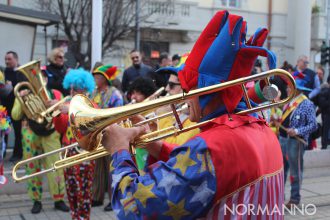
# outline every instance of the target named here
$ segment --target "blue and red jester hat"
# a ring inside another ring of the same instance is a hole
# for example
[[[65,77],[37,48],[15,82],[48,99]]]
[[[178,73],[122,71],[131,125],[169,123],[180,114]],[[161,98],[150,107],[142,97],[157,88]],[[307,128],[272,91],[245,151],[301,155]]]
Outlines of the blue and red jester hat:
[[[258,56],[262,56],[267,57],[270,70],[276,67],[276,59],[274,53],[262,47],[268,34],[268,30],[264,28],[259,28],[251,38],[245,43],[247,25],[241,16],[230,14],[226,11],[218,11],[208,24],[196,42],[185,63],[185,67],[178,74],[183,90],[186,92],[197,86],[200,88],[244,77],[249,76],[256,60]],[[220,95],[225,105],[228,112],[232,113],[242,98],[243,92],[239,85],[222,91]],[[198,99],[203,110],[214,95],[215,94],[202,96]]]

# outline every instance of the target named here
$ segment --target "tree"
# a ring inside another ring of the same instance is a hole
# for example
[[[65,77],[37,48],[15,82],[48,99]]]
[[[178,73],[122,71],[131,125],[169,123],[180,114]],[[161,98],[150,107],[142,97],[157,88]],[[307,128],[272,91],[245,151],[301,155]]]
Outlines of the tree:
[[[91,57],[91,36],[92,0],[58,0],[54,1],[44,0],[36,0],[41,10],[57,14],[61,17],[62,22],[60,28],[65,34],[69,42],[69,49],[73,54],[77,62],[82,66],[88,68],[90,67]],[[103,21],[102,54],[105,55],[112,50],[115,42],[120,39],[127,37],[129,33],[133,32],[135,28],[135,17],[136,13],[135,8],[136,0],[103,0]],[[140,15],[141,21],[147,17],[145,13]]]

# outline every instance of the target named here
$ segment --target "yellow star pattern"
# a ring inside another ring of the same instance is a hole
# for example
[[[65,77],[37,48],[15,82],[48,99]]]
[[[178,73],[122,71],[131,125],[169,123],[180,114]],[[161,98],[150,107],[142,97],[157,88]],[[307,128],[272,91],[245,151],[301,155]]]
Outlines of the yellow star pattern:
[[[186,152],[183,154],[181,154],[181,153],[176,156],[176,164],[172,167],[175,169],[180,169],[180,170],[183,176],[184,175],[186,171],[189,166],[192,166],[198,164],[195,161],[190,158],[190,148],[188,148]]]
[[[191,213],[184,209],[185,202],[184,200],[186,199],[182,199],[179,203],[175,204],[168,200],[167,203],[169,207],[169,209],[168,211],[164,213],[164,215],[169,216],[170,216],[175,220],[180,220],[182,216],[191,215],[189,214]]]
[[[119,188],[121,191],[123,195],[125,191],[125,189],[126,189],[129,184],[130,186],[130,184],[133,180],[134,179],[129,176],[125,176],[124,179],[123,177],[119,184]]]
[[[113,165],[114,161],[113,163],[113,160],[111,160],[110,167],[110,172],[112,172],[115,168]]]
[[[146,209],[146,203],[147,199],[156,198],[157,198],[155,194],[151,191],[154,185],[154,183],[149,185],[150,186],[146,186],[141,183],[138,183],[138,187],[135,193],[133,194],[135,198],[139,200]]]
[[[210,171],[208,172],[214,173],[213,168],[213,166],[211,162],[211,157],[209,152],[206,152],[206,157],[205,154],[198,154],[197,157],[199,161],[200,159],[201,163],[201,167],[199,169],[198,173],[201,173],[205,171]]]

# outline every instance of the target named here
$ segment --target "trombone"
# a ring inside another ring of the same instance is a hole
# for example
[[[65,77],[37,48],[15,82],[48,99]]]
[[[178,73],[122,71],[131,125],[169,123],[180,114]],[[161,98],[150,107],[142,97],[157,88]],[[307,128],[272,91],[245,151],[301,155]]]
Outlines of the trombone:
[[[114,123],[118,123],[133,116],[159,107],[165,105],[174,105],[183,102],[187,99],[221,91],[232,86],[240,86],[243,92],[243,95],[247,104],[247,109],[237,113],[238,115],[251,113],[287,103],[294,97],[294,92],[296,88],[295,82],[291,74],[286,71],[279,69],[275,69],[250,76],[206,87],[193,90],[188,93],[179,94],[165,97],[155,100],[119,107],[108,109],[94,109],[92,103],[86,96],[80,95],[74,96],[70,103],[69,118],[73,133],[80,147],[87,151],[76,155],[62,159],[54,163],[52,170],[62,169],[83,162],[99,158],[110,154],[101,144],[102,136],[102,130],[109,125]],[[277,94],[269,95],[268,97],[269,103],[265,103],[252,108],[251,102],[248,96],[245,84],[252,81],[265,80],[266,84],[264,91],[270,91],[271,85],[268,78],[276,75],[284,78],[288,86],[292,91],[287,98],[277,101],[274,100]],[[137,138],[132,144],[136,147],[142,147],[149,143],[171,136],[180,134],[193,129],[198,128],[212,121],[213,119],[206,121],[187,127],[182,128],[173,126],[145,134]],[[18,179],[16,174],[18,163],[13,170],[13,180],[20,181],[23,179]],[[177,114],[176,108],[172,108],[173,112],[164,114]],[[30,178],[28,175],[24,179]],[[139,124],[148,122],[143,121]]]

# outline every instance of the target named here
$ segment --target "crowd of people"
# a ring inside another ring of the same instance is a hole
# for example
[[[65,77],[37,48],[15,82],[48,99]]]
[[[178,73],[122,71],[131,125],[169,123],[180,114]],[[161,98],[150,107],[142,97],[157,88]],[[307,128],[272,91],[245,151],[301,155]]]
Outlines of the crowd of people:
[[[104,207],[105,212],[114,210],[119,218],[126,219],[137,217],[155,218],[159,216],[186,217],[190,219],[223,215],[223,205],[233,206],[248,201],[256,205],[281,205],[284,201],[283,187],[290,171],[291,194],[287,206],[299,205],[301,198],[300,192],[303,174],[303,157],[305,150],[315,147],[315,138],[321,136],[322,149],[326,149],[330,142],[330,77],[324,80],[324,70],[319,66],[316,72],[308,68],[308,57],[303,55],[298,58],[295,67],[285,62],[281,68],[291,73],[297,85],[297,91],[292,91],[281,77],[274,77],[270,80],[278,89],[278,99],[294,93],[294,98],[286,105],[270,109],[267,118],[255,113],[240,115],[234,114],[247,108],[240,88],[235,87],[227,90],[187,100],[187,106],[183,105],[165,106],[155,111],[152,115],[160,115],[169,111],[173,108],[180,109],[177,117],[171,115],[161,119],[153,124],[130,128],[126,128],[113,124],[106,128],[103,134],[102,145],[109,151],[109,155],[92,161],[87,161],[62,170],[58,170],[47,175],[50,192],[56,209],[66,212],[71,211],[72,219],[89,219],[91,207],[103,205],[105,194],[109,196],[110,203]],[[236,73],[240,71],[253,74],[262,72],[262,61],[255,59],[260,55],[267,56],[269,68],[273,68],[275,60],[273,53],[261,47],[268,33],[266,29],[260,30],[245,43],[245,21],[232,17],[224,10],[214,16],[201,35],[190,53],[183,55],[174,54],[171,60],[167,53],[160,54],[158,67],[154,68],[143,63],[141,51],[133,50],[129,53],[132,63],[123,73],[122,82],[118,83],[119,68],[111,64],[96,63],[91,72],[81,69],[66,68],[63,48],[53,48],[48,58],[49,64],[43,67],[41,73],[50,99],[45,107],[52,107],[67,95],[84,94],[91,99],[95,108],[107,109],[141,102],[155,98],[157,90],[163,87],[165,91],[156,96],[174,95],[246,76]],[[13,89],[19,82],[28,80],[16,69],[19,65],[18,54],[13,51],[8,51],[5,56],[6,67],[3,71],[0,90],[1,94],[1,105],[5,106],[15,134],[15,145],[10,161],[15,162],[55,150],[76,142],[69,120],[68,114],[70,99],[58,107],[60,113],[52,118],[51,125],[40,124],[27,117],[23,110],[22,104],[15,96]],[[136,155],[131,157],[130,141],[152,130],[160,130],[172,126],[177,127],[188,126],[211,119],[210,123],[187,132],[148,144],[142,149],[136,149]],[[33,202],[32,213],[37,214],[42,210],[42,177],[34,177],[27,180],[27,192]],[[31,174],[50,167],[59,159],[59,155],[53,155],[41,161],[31,162],[26,166],[26,173]],[[225,38],[227,28],[215,29],[229,24],[236,28],[232,33],[236,38]],[[68,151],[67,156],[78,155],[82,149],[78,146]],[[31,91],[23,89],[18,93],[23,100]],[[252,91],[262,83],[256,82],[247,86]],[[318,125],[315,117],[321,113],[322,125]],[[69,203],[69,208],[64,201],[65,190]],[[8,136],[6,132],[3,143],[8,143]],[[218,60],[213,59],[217,53],[222,55]],[[246,44],[245,50],[241,50],[241,44]],[[4,149],[0,159],[7,155]],[[267,52],[260,54],[259,49]],[[257,195],[264,194],[266,199]]]

